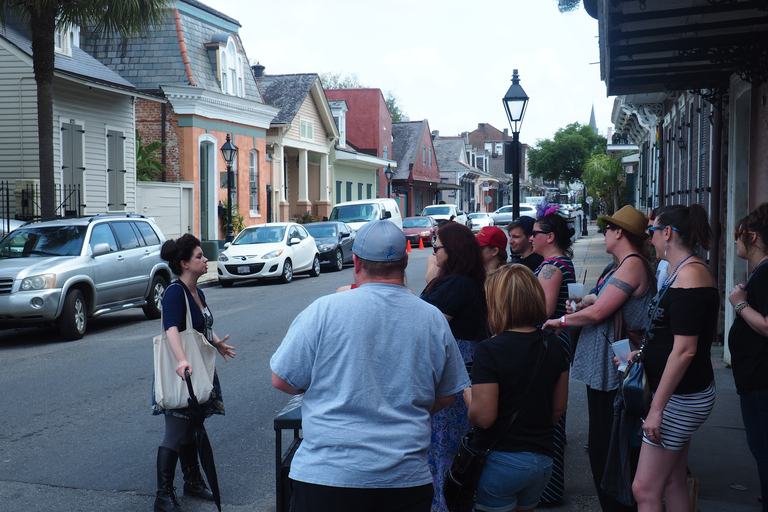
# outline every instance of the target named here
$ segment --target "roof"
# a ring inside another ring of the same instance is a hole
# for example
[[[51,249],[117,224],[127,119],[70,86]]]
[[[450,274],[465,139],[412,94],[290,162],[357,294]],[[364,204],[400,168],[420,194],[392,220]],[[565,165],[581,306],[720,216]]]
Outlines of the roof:
[[[433,140],[433,145],[439,168],[441,172],[465,171],[470,167],[466,165],[464,156],[465,150],[464,138],[437,138]]]
[[[84,79],[125,89],[135,89],[135,85],[104,65],[80,48],[71,47],[71,57],[55,54],[54,67],[55,71]],[[25,28],[21,25],[8,22],[4,29],[0,26],[0,35],[31,58],[32,54],[32,43]]]
[[[768,52],[768,13],[765,9],[765,0],[714,1],[708,0],[644,0],[640,2],[593,0],[594,4],[601,4],[598,10],[601,78],[606,82],[608,96],[665,91],[709,89],[728,86],[730,76],[735,73],[750,82],[757,83],[768,78],[768,70],[765,65],[765,56]]]
[[[291,124],[318,77],[317,73],[308,73],[306,74],[266,75],[256,79],[265,103],[281,109],[272,121],[273,124]]]
[[[392,123],[392,159],[398,162],[398,168],[392,178],[393,180],[408,179],[410,175],[410,164],[414,163],[416,155],[421,143],[421,136],[425,126],[426,120],[414,121]]]

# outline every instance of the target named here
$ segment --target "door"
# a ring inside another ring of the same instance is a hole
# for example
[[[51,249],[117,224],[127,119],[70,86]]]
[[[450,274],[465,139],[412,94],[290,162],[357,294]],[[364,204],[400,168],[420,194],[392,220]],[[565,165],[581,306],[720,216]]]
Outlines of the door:
[[[149,260],[151,252],[149,247],[143,242],[143,238],[129,221],[116,222],[110,222],[119,244],[119,261],[124,267],[125,278],[123,282],[123,293],[119,300],[131,300],[142,297],[146,294],[149,284],[149,271],[145,271],[144,266]]]
[[[91,232],[89,244],[92,252],[96,245],[105,243],[109,245],[110,252],[92,258],[96,293],[94,310],[98,310],[105,305],[114,303],[119,300],[127,277],[126,267],[123,263],[116,237],[108,223],[95,224]]]

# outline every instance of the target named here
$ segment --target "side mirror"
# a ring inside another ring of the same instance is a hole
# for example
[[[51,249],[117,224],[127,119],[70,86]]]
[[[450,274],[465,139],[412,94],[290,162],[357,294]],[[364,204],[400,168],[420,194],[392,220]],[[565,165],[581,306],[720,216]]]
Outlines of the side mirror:
[[[293,245],[300,244],[301,240],[297,237],[293,237],[295,238],[291,238],[288,245]]]
[[[232,244],[231,242],[227,242],[224,244],[224,248],[226,249],[229,248]]]
[[[391,211],[385,210],[383,214],[382,219],[388,219],[392,217]]]
[[[92,252],[92,256],[94,257],[110,253],[110,247],[108,243],[98,243],[93,247]]]
[[[349,232],[345,232],[341,234],[341,237],[344,238],[350,237],[350,233]]]

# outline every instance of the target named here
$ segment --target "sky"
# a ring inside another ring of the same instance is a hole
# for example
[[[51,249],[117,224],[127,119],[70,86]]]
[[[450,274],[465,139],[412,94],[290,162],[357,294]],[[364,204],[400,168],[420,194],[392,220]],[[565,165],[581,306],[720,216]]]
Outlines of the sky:
[[[200,0],[241,23],[240,33],[249,61],[264,64],[266,74],[325,73],[354,74],[363,85],[393,92],[409,120],[428,119],[430,129],[448,137],[476,129],[479,123],[488,123],[499,129],[510,128],[501,100],[507,91],[514,69],[518,69],[521,85],[530,99],[520,132],[520,141],[534,146],[539,139],[551,139],[556,131],[574,122],[588,124],[593,104],[598,131],[607,136],[613,104],[600,77],[598,35],[598,23],[581,8],[572,13],[559,13],[556,0],[391,0],[385,3],[362,0],[285,0],[269,4],[252,0]]]

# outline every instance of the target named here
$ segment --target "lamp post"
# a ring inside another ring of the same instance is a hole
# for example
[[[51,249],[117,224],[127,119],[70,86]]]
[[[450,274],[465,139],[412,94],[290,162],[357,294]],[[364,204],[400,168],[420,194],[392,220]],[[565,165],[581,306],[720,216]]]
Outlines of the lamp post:
[[[393,172],[390,164],[388,164],[386,169],[384,172],[385,176],[388,181],[388,186],[387,197],[391,197],[391,182],[393,174]]]
[[[230,242],[234,240],[232,217],[232,208],[233,204],[232,197],[232,191],[234,178],[232,168],[237,152],[237,147],[231,143],[230,135],[227,134],[225,142],[220,149],[227,166],[227,231],[225,241]]]
[[[588,224],[589,220],[586,214],[583,210],[582,223],[582,236],[588,236]],[[586,184],[582,181],[583,187],[583,198],[586,202],[587,194],[587,188]]]
[[[529,98],[519,84],[518,70],[514,69],[512,83],[502,100],[513,133],[513,141],[505,141],[505,174],[513,174],[512,192],[513,218],[517,219],[520,215],[520,185],[521,163],[521,147],[519,139],[519,133]]]

